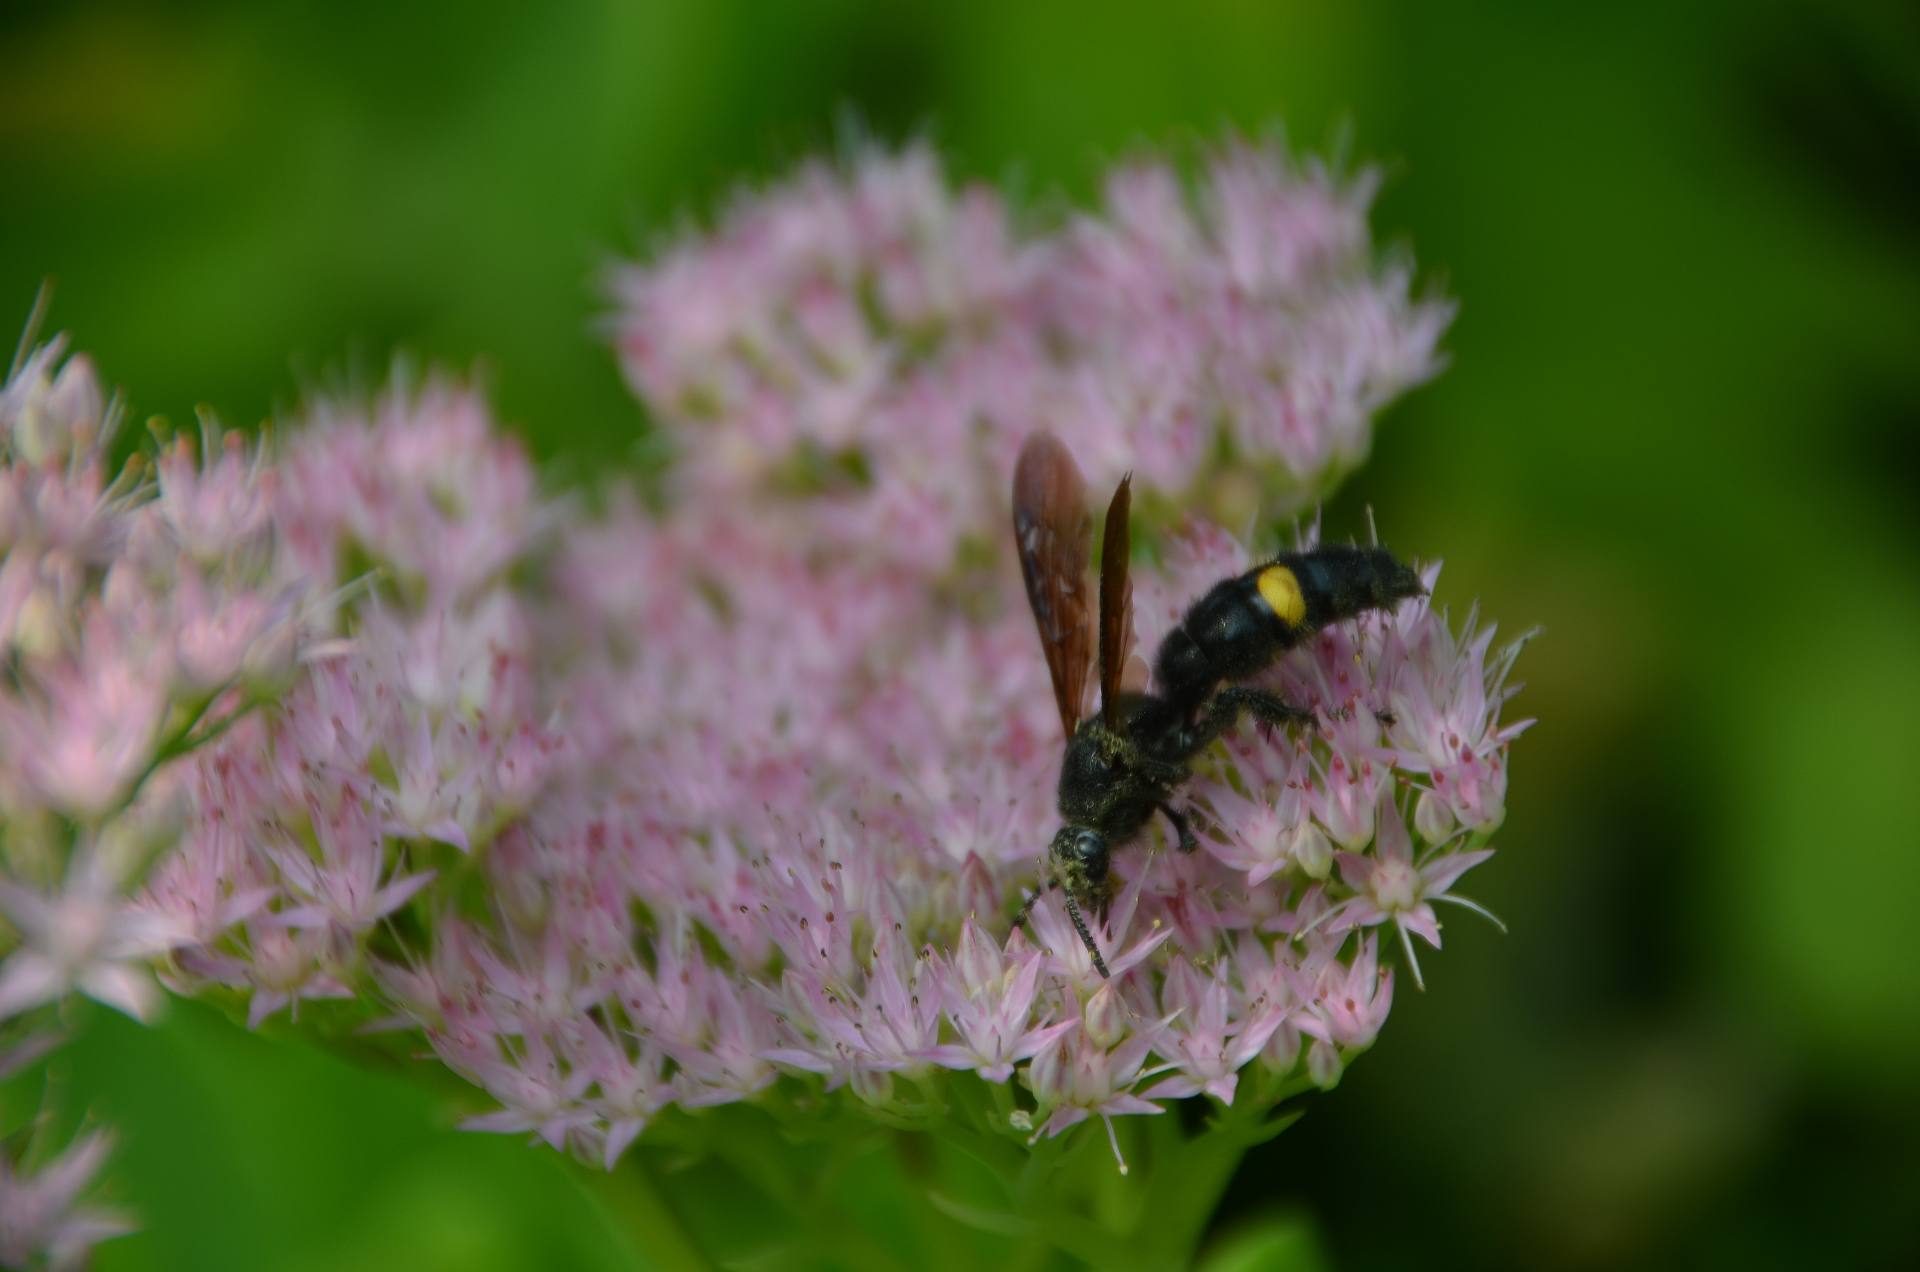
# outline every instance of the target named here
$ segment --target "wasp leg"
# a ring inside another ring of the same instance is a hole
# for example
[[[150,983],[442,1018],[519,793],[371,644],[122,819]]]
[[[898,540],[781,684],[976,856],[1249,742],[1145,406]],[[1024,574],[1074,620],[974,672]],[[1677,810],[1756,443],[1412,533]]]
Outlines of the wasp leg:
[[[1157,807],[1173,826],[1177,834],[1179,850],[1183,853],[1192,853],[1198,849],[1199,843],[1193,832],[1188,818],[1169,804],[1161,803]]]
[[[1272,693],[1244,686],[1230,686],[1217,693],[1198,722],[1177,734],[1175,750],[1184,758],[1195,756],[1236,723],[1242,711],[1248,712],[1264,723],[1278,727],[1290,724],[1312,724],[1316,718],[1312,712],[1292,705]]]
[[[1397,723],[1397,717],[1390,711],[1373,709],[1372,713],[1379,724],[1386,726],[1391,726]],[[1333,719],[1348,720],[1354,718],[1355,710],[1351,707],[1342,707],[1329,710],[1329,714]]]
[[[1314,724],[1316,715],[1310,710],[1293,706],[1274,694],[1245,686],[1230,686],[1216,695],[1213,711],[1219,711],[1224,703],[1227,711],[1232,712],[1223,728],[1230,727],[1239,710],[1244,709],[1263,722],[1277,727],[1289,724]]]

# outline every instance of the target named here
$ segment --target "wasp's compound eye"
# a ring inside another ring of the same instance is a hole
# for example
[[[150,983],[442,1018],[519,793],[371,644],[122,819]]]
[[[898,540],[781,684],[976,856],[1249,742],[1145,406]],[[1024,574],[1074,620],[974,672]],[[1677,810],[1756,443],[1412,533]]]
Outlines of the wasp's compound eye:
[[[1108,849],[1104,838],[1092,831],[1082,830],[1075,837],[1072,847],[1074,855],[1086,870],[1090,879],[1097,882],[1105,877],[1109,861]]]

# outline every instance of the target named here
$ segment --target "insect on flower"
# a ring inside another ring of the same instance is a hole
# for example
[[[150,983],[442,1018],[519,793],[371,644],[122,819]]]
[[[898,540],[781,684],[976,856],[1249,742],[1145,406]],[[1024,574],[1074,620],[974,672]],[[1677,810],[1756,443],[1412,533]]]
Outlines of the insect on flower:
[[[1103,916],[1109,895],[1110,851],[1136,836],[1156,811],[1167,817],[1186,853],[1198,847],[1186,815],[1173,804],[1174,791],[1191,776],[1191,761],[1247,713],[1272,726],[1313,722],[1314,714],[1244,682],[1324,626],[1425,593],[1416,572],[1382,548],[1332,545],[1283,554],[1212,587],[1165,637],[1154,659],[1155,692],[1145,692],[1144,664],[1133,658],[1129,523],[1131,473],[1120,481],[1107,510],[1103,534],[1099,611],[1099,712],[1087,713],[1092,651],[1085,573],[1092,539],[1083,479],[1065,446],[1049,432],[1030,436],[1019,454],[1012,486],[1015,542],[1067,739],[1058,791],[1062,826],[1047,849],[1048,889],[1062,889],[1070,919],[1103,979],[1110,973],[1082,914],[1087,908]],[[1042,893],[1036,893],[1023,905],[1017,923]]]

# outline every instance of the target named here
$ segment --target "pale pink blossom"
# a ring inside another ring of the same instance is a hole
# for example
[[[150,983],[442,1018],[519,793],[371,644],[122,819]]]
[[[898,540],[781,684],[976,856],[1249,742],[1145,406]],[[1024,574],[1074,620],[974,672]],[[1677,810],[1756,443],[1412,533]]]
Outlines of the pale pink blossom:
[[[280,659],[272,647],[297,620],[294,591],[274,595],[256,588],[210,586],[195,571],[183,571],[170,590],[168,622],[172,632],[173,660],[179,696],[189,699],[224,689],[247,673],[260,680],[274,677],[259,675],[269,663]]]
[[[90,357],[83,354],[67,356],[64,336],[27,351],[0,387],[0,444],[19,467],[47,471],[93,460],[110,435],[114,421]]]
[[[1027,1083],[1045,1117],[1034,1138],[1057,1136],[1091,1116],[1099,1116],[1104,1123],[1115,1160],[1123,1175],[1128,1169],[1112,1125],[1113,1116],[1163,1113],[1165,1108],[1136,1094],[1133,1087],[1149,1075],[1142,1069],[1152,1050],[1152,1031],[1142,1031],[1109,1048],[1099,1044],[1084,1030],[1066,1032],[1038,1051],[1026,1073]]]
[[[974,1069],[990,1082],[1009,1081],[1017,1063],[1027,1059],[1078,1023],[1072,1017],[1056,1022],[1035,1021],[1035,1005],[1043,954],[1026,948],[1016,936],[1010,954],[970,916],[963,925],[958,948],[951,961],[941,957],[936,963],[944,1009],[960,1041],[936,1046],[928,1053],[935,1062],[951,1069]]]
[[[1308,1036],[1305,1059],[1307,1076],[1323,1090],[1335,1086],[1352,1056],[1372,1045],[1390,1010],[1392,999],[1392,970],[1378,964],[1376,939],[1370,935],[1362,940],[1349,963],[1337,957],[1341,942],[1321,942],[1314,947],[1295,972],[1296,993],[1307,1002],[1307,1011],[1295,1017],[1299,1032]]]
[[[1165,1021],[1156,1032],[1155,1048],[1176,1071],[1152,1089],[1154,1098],[1177,1098],[1204,1093],[1226,1104],[1233,1103],[1240,1069],[1263,1051],[1273,1033],[1286,1022],[1288,1000],[1249,993],[1227,977],[1225,967],[1217,966],[1211,976],[1204,979],[1187,958],[1170,959],[1161,985],[1160,1006]]]
[[[325,928],[289,928],[271,915],[256,915],[215,944],[181,951],[166,982],[178,992],[191,993],[204,985],[215,984],[248,991],[247,1025],[253,1029],[282,1010],[290,1010],[297,1020],[299,1003],[308,1000],[341,1000],[354,998],[355,990],[343,977],[342,945],[338,932]]]
[[[332,925],[354,934],[362,933],[397,908],[432,880],[432,872],[394,874],[380,825],[361,793],[349,788],[342,790],[331,807],[311,807],[308,822],[315,840],[312,846],[269,839],[260,846],[277,869],[290,905],[276,911],[275,920],[288,928],[321,928]]]
[[[0,1153],[0,1264],[9,1267],[44,1267],[60,1272],[84,1267],[95,1245],[131,1231],[132,1225],[116,1211],[80,1203],[81,1194],[93,1183],[111,1149],[111,1136],[101,1130],[80,1135],[62,1153],[30,1172]]]
[[[152,635],[123,630],[105,612],[97,611],[88,617],[75,655],[38,665],[25,693],[0,696],[0,742],[17,779],[38,800],[82,820],[92,820],[119,804],[154,760],[169,699]]]
[[[1471,612],[1457,636],[1445,623],[1419,623],[1395,633],[1387,651],[1392,716],[1390,736],[1409,772],[1425,774],[1432,797],[1428,824],[1439,834],[1446,817],[1474,832],[1492,832],[1504,818],[1506,781],[1505,755],[1508,746],[1532,721],[1500,722],[1499,709],[1515,690],[1508,683],[1512,667],[1527,636],[1495,652],[1493,625],[1480,626],[1477,611]],[[1417,613],[1429,604],[1424,598],[1410,604]]]
[[[250,831],[223,820],[209,820],[193,828],[191,839],[157,866],[137,904],[183,935],[183,943],[200,947],[211,943],[234,925],[262,910],[277,891],[263,863],[257,863],[246,836]]]
[[[21,940],[0,965],[0,1021],[76,991],[143,1021],[152,1018],[159,1005],[159,992],[144,964],[149,959],[185,944],[190,932],[163,915],[132,905],[125,897],[110,865],[96,853],[85,852],[68,866],[68,875],[60,890],[51,894],[9,878],[0,877],[0,909]]]
[[[240,433],[219,434],[208,423],[203,429],[198,450],[183,436],[162,450],[155,467],[157,490],[152,507],[165,524],[179,550],[192,562],[215,565],[237,550],[248,550],[269,533],[279,475],[268,466],[266,450],[248,446]]]
[[[466,1075],[502,1103],[500,1111],[467,1119],[462,1125],[467,1129],[504,1133],[531,1133],[558,1150],[566,1147],[570,1137],[587,1133],[597,1118],[580,1101],[593,1082],[593,1074],[585,1069],[570,1069],[564,1066],[544,1039],[537,1035],[527,1037],[517,1048],[505,1049],[495,1056],[475,1059],[461,1066]]]
[[[1478,904],[1449,892],[1453,884],[1468,870],[1492,857],[1492,850],[1458,851],[1431,850],[1423,861],[1416,862],[1405,819],[1388,797],[1383,797],[1379,820],[1380,832],[1371,855],[1343,852],[1339,857],[1342,878],[1355,893],[1328,910],[1328,928],[1334,932],[1392,922],[1399,935],[1417,988],[1425,988],[1410,937],[1416,934],[1437,950],[1441,945],[1440,926],[1432,902],[1446,902],[1468,908],[1499,924],[1498,920]]]
[[[665,1073],[665,1057],[658,1049],[644,1043],[630,1044],[601,1029],[591,1027],[569,1032],[574,1069],[591,1080],[594,1093],[587,1101],[594,1115],[590,1135],[600,1137],[600,1162],[609,1171],[657,1112],[672,1101],[672,1089]]]

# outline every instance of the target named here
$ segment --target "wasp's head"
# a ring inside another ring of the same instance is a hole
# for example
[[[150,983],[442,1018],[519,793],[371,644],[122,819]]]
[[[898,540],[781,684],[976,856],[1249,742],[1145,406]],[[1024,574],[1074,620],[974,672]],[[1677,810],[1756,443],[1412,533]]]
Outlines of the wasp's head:
[[[1066,891],[1083,905],[1096,906],[1106,898],[1108,883],[1110,858],[1107,840],[1096,831],[1083,827],[1070,825],[1061,828],[1050,844],[1049,857],[1055,876]]]

